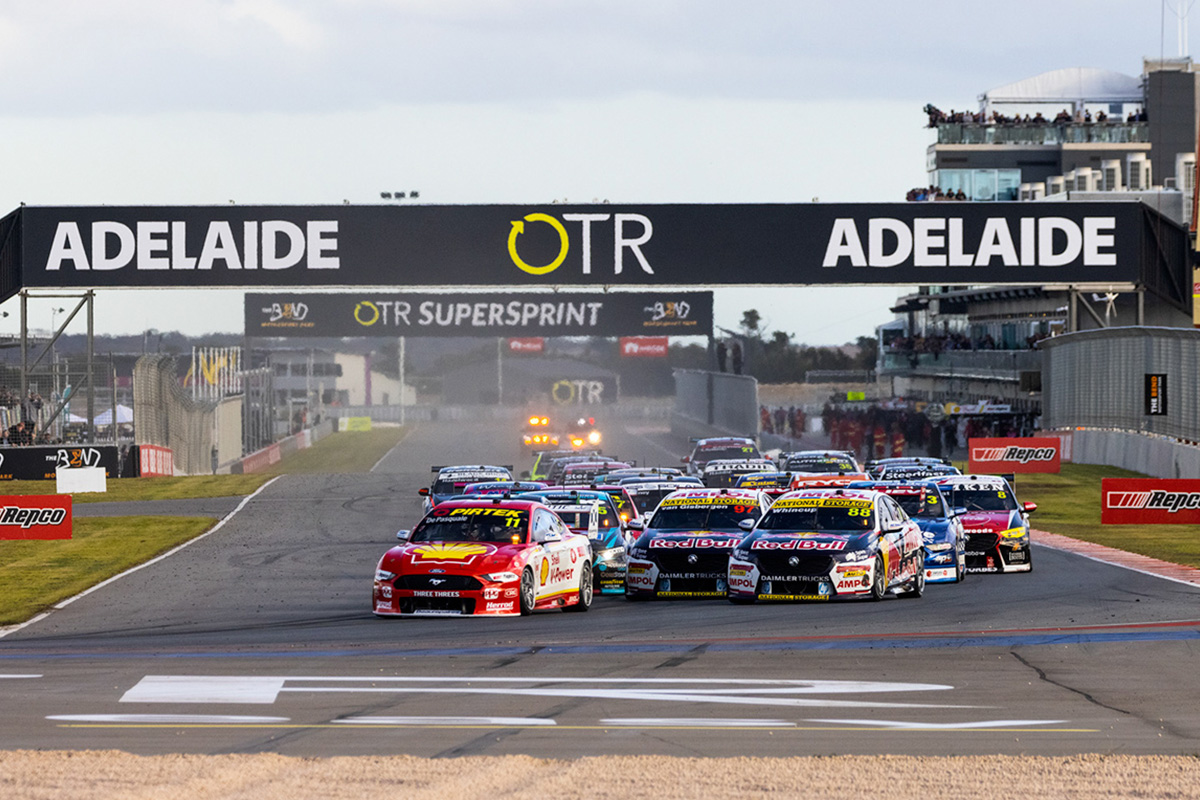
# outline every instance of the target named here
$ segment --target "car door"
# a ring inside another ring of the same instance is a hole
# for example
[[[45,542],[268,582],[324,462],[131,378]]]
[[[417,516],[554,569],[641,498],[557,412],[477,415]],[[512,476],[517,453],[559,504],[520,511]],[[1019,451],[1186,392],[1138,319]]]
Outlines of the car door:
[[[573,580],[576,570],[572,568],[571,534],[569,529],[556,514],[545,509],[535,509],[533,524],[534,538],[539,546],[534,558],[538,563],[534,566],[538,600],[555,595],[574,585]]]

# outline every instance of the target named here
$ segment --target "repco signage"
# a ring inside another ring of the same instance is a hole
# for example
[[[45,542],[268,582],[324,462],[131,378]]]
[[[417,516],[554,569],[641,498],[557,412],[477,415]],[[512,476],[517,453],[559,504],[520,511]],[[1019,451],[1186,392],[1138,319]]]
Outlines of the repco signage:
[[[1025,437],[1021,438],[970,438],[968,448],[969,458],[968,471],[974,473],[997,474],[1022,473],[1057,473],[1061,471],[1061,440],[1056,437]]]
[[[11,540],[19,539],[26,540],[70,539],[72,531],[72,497],[68,495],[39,495],[35,496],[0,496],[0,539]]]
[[[1102,524],[1200,524],[1200,480],[1104,478],[1102,482]]]

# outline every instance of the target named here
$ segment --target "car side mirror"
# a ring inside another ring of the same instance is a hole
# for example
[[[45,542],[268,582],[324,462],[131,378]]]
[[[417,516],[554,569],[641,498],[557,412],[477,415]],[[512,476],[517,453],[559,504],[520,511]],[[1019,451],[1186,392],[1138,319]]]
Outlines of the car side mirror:
[[[423,487],[419,489],[418,494],[421,496],[426,497],[430,496],[430,491],[429,487]]]
[[[969,511],[964,507],[956,507],[952,509],[952,514],[954,517],[958,517],[966,515]]]
[[[549,530],[536,535],[535,536],[535,541],[541,544],[556,542],[563,540],[561,536],[557,531]]]
[[[681,463],[686,464],[690,463],[690,456],[685,456],[681,458]]]
[[[899,533],[903,531],[903,525],[894,524],[884,528],[883,531],[886,534]]]
[[[411,530],[401,530],[396,533],[396,538],[403,542],[407,542],[411,536]]]
[[[737,526],[741,529],[745,531],[749,531],[753,529],[755,525],[756,521],[752,518],[747,518],[739,521]]]
[[[1038,507],[1036,503],[1032,502],[1023,502],[1023,509],[1026,513],[1030,513],[1036,511]]]
[[[645,525],[643,521],[639,520],[630,520],[625,527],[629,530],[636,531],[642,531],[645,529]]]

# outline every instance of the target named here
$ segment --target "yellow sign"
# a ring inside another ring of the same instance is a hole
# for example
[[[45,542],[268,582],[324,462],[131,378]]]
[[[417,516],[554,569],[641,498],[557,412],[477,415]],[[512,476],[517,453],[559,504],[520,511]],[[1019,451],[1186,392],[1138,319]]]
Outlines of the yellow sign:
[[[343,417],[338,419],[338,428],[339,432],[363,432],[372,430],[372,417]]]
[[[523,220],[512,221],[508,241],[508,250],[513,263],[524,272],[534,275],[543,275],[552,272],[562,264],[568,254],[569,246],[569,240],[566,230],[559,220],[549,215],[541,213],[533,213],[525,216]],[[525,222],[542,222],[550,225],[557,233],[560,239],[560,251],[556,258],[547,265],[538,267],[526,263],[519,255],[517,251],[517,239],[525,230]]]

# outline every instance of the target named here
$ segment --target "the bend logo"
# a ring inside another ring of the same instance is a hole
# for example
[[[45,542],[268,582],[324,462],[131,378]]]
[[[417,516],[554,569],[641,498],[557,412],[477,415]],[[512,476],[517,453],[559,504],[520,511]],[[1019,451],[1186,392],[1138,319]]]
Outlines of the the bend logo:
[[[1045,461],[1050,462],[1055,460],[1057,451],[1055,447],[1030,447],[1008,446],[1006,447],[977,447],[972,450],[971,460],[977,462],[988,462],[1005,461],[1026,464],[1036,461]]]
[[[1162,510],[1173,514],[1185,509],[1200,509],[1200,492],[1190,492],[1155,490],[1151,491],[1110,491],[1105,493],[1105,506],[1109,509]]]
[[[565,213],[558,216],[536,212],[510,222],[507,241],[509,257],[516,267],[527,274],[538,276],[553,273],[565,264],[578,265],[582,275],[592,275],[593,235],[598,239],[610,232],[612,243],[612,274],[621,275],[625,267],[627,251],[646,275],[655,272],[641,249],[653,236],[653,224],[647,216],[634,213]],[[532,239],[537,246],[523,244],[524,239]],[[573,236],[578,236],[576,247],[572,247]],[[522,253],[538,251],[539,257]],[[574,249],[576,257],[569,258]]]
[[[56,468],[65,469],[101,466],[101,452],[95,448],[71,448],[69,449],[59,449],[55,455],[56,463]]]
[[[307,317],[308,307],[304,302],[284,303],[276,302],[262,309],[264,313],[269,315],[269,322],[273,323],[282,321],[301,322]]]

